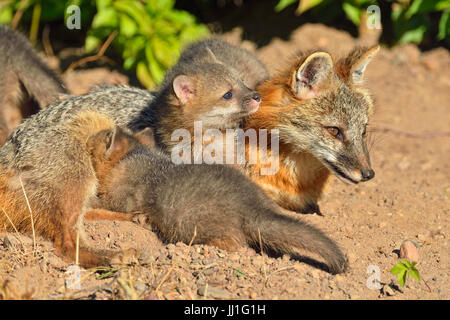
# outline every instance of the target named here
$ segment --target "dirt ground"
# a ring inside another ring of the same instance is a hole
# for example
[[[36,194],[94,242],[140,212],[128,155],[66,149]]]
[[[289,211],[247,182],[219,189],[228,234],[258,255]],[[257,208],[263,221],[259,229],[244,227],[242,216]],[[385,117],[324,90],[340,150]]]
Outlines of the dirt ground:
[[[370,124],[370,153],[376,176],[373,180],[356,186],[344,184],[334,177],[330,181],[328,191],[320,202],[323,215],[301,215],[302,219],[320,228],[340,245],[349,258],[350,268],[346,274],[333,276],[312,256],[291,257],[286,255],[281,257],[262,255],[247,247],[231,254],[211,246],[161,243],[155,233],[131,222],[98,222],[84,225],[93,246],[120,250],[132,247],[145,249],[145,253],[134,264],[111,268],[80,270],[81,284],[79,288],[70,285],[70,266],[52,253],[52,244],[38,237],[33,251],[33,237],[0,232],[0,298],[67,299],[449,299],[450,269],[449,259],[450,213],[449,199],[450,185],[450,54],[444,48],[422,53],[413,44],[389,50],[384,47],[366,70],[366,83],[376,101],[376,112]],[[289,41],[275,40],[255,51],[269,67],[272,74],[283,64],[282,56],[287,58],[300,49],[323,48],[338,56],[349,51],[360,41],[343,32],[318,25],[304,25],[294,32]],[[420,257],[417,266],[423,281],[418,282],[409,277],[404,287],[399,287],[396,277],[388,272],[399,260],[399,247],[408,238],[418,244]],[[112,83],[127,83],[127,77],[102,69],[70,73],[64,77],[70,90],[76,93],[86,92],[92,85],[105,81]],[[368,273],[368,268],[378,269],[381,288],[370,289],[366,283],[373,273]],[[239,32],[234,32],[228,37],[236,42],[239,38]],[[256,49],[252,43],[244,41],[243,45],[251,50]]]

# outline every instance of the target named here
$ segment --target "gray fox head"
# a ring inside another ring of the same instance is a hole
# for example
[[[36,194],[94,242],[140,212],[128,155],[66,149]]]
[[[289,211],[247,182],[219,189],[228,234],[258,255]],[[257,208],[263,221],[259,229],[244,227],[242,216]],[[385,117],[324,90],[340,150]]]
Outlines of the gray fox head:
[[[186,122],[195,121],[202,121],[204,127],[219,128],[234,128],[247,116],[257,111],[261,102],[260,95],[245,85],[240,76],[234,69],[228,67],[217,59],[210,49],[206,48],[207,56],[188,62],[185,61],[173,68],[164,81],[170,89],[169,94],[170,104],[176,107]]]
[[[268,117],[267,112],[277,112],[280,123],[274,126],[280,130],[280,141],[289,145],[291,150],[296,153],[309,152],[338,177],[345,182],[356,183],[369,180],[374,177],[365,140],[367,124],[373,108],[373,103],[367,91],[360,87],[366,66],[379,50],[377,46],[366,50],[358,48],[352,52],[349,56],[334,63],[330,55],[325,52],[316,52],[303,56],[287,75],[282,76],[262,86],[261,92],[265,102],[277,108],[263,108],[257,113],[259,117]]]

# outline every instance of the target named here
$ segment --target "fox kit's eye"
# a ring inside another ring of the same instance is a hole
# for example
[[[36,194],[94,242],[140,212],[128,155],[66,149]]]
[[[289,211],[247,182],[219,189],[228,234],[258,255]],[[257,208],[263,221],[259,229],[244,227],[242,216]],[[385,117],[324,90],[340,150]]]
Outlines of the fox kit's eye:
[[[232,99],[233,95],[232,91],[231,90],[227,92],[223,95],[223,99],[228,100]]]
[[[362,135],[364,138],[366,136],[366,132],[367,126],[364,126],[364,129]]]
[[[343,134],[342,133],[340,129],[336,127],[325,127],[329,134],[333,136],[333,137],[338,139],[342,141],[344,140]]]

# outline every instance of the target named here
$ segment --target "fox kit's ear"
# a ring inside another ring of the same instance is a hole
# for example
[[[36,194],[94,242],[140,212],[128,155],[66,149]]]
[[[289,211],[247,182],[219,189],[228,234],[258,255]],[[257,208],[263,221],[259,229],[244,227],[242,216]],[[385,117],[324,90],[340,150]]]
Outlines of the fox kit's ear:
[[[217,63],[222,64],[222,62],[218,60],[214,53],[212,51],[209,47],[205,47],[206,55],[204,59],[205,61],[213,63]]]
[[[333,64],[331,56],[327,53],[323,52],[316,52],[307,57],[305,61],[300,66],[292,75],[291,89],[296,96],[301,99],[309,99],[313,98],[319,94],[324,85],[328,80],[333,71]]]
[[[363,81],[363,77],[365,70],[367,66],[374,56],[378,53],[379,49],[379,45],[377,45],[373,47],[364,52],[362,52],[360,56],[356,58],[350,69],[351,78],[354,84],[361,84]]]
[[[114,129],[109,129],[103,130],[89,137],[87,144],[87,148],[91,154],[95,159],[102,159],[106,157],[108,151],[113,143],[116,130]]]
[[[130,148],[130,144],[136,143],[136,141],[133,137],[126,133],[120,127],[116,126],[111,130],[111,135],[108,141],[110,144],[106,143],[106,149],[105,154],[107,158],[115,157],[119,156],[120,157],[124,155],[128,152]]]
[[[185,105],[188,102],[194,97],[195,93],[195,82],[192,78],[185,75],[178,75],[173,81],[173,87],[175,94],[181,105]]]
[[[124,150],[128,147],[128,143],[129,137],[120,127],[116,126],[111,129],[103,130],[92,136],[88,140],[87,144],[90,151],[91,149],[91,153],[104,157],[109,158],[111,154],[120,151]]]
[[[141,131],[134,135],[134,136],[140,143],[149,148],[153,148],[155,145],[154,134],[152,129],[150,128],[145,128],[145,129]]]

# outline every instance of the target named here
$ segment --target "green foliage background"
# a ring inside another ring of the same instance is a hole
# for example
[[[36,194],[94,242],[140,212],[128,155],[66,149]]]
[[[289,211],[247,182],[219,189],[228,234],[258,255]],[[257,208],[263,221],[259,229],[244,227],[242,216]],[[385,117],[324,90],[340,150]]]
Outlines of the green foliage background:
[[[46,0],[0,0],[0,24],[15,24],[20,16],[20,24],[30,24],[29,38],[34,44],[37,38],[39,27],[48,22],[64,22],[68,18],[67,7],[74,4],[80,7],[82,29],[85,39],[86,52],[94,52],[114,32],[113,46],[123,59],[123,67],[127,70],[133,70],[142,84],[149,89],[154,89],[161,81],[166,70],[176,62],[182,47],[209,34],[208,28],[189,12],[175,8],[175,0]],[[393,32],[393,44],[414,43],[420,44],[430,32],[431,18],[439,15],[438,33],[434,35],[435,41],[443,41],[450,45],[450,0],[345,0],[341,1],[327,0],[279,0],[274,9],[273,15],[292,5],[297,5],[296,15],[301,15],[307,12],[312,14],[318,22],[327,23],[341,19],[348,19],[358,26],[365,22],[363,18],[369,5],[389,5],[389,19]],[[211,8],[217,0],[203,0],[195,3]],[[384,15],[383,24],[387,21]]]
[[[437,40],[444,40],[450,45],[450,0],[386,0],[382,1],[372,0],[345,0],[341,1],[323,0],[280,0],[274,10],[279,12],[289,6],[295,4],[298,6],[295,14],[300,15],[308,11],[313,11],[318,20],[326,21],[330,15],[344,16],[358,26],[362,23],[365,23],[362,18],[370,5],[381,5],[382,3],[390,5],[390,19],[393,27],[395,44],[415,43],[420,44],[423,40],[426,33],[430,31],[431,14],[440,14],[438,32],[435,36]]]
[[[86,52],[91,52],[98,48],[113,32],[117,33],[113,41],[113,45],[123,59],[123,65],[126,70],[135,70],[137,77],[142,84],[149,89],[153,89],[162,81],[165,71],[176,63],[182,47],[209,34],[208,28],[197,21],[193,15],[185,11],[174,9],[175,0],[153,0],[149,1],[129,0],[73,0],[69,1],[53,0],[13,0],[0,2],[0,23],[11,23],[16,12],[20,9],[24,10],[23,20],[31,21],[30,36],[31,41],[40,23],[68,19],[67,8],[71,5],[79,6],[81,15],[82,29],[87,31],[85,41]]]

